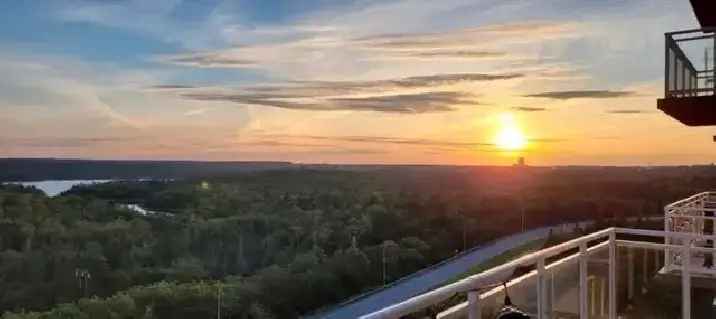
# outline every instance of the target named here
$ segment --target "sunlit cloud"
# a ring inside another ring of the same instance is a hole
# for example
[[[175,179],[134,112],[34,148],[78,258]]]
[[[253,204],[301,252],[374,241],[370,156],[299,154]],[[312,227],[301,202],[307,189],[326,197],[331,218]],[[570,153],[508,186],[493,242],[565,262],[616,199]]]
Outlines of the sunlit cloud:
[[[265,135],[261,137],[264,139],[273,139],[283,141],[305,141],[322,142],[328,144],[307,144],[318,147],[331,147],[348,143],[366,144],[380,146],[384,146],[388,145],[399,146],[427,147],[432,148],[436,147],[443,148],[447,150],[463,149],[468,150],[488,150],[493,148],[494,144],[489,142],[449,140],[444,140],[425,138],[395,137],[379,136],[328,136],[306,135],[286,135],[274,134],[272,135]],[[277,145],[281,145],[282,142]]]

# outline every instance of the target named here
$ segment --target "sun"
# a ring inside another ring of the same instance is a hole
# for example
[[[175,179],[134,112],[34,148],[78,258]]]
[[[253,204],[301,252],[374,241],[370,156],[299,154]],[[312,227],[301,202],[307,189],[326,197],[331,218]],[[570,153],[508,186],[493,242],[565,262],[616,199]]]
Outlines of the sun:
[[[527,143],[527,140],[522,131],[511,115],[507,114],[501,116],[501,125],[495,139],[495,145],[502,150],[511,151],[516,151],[524,149]]]

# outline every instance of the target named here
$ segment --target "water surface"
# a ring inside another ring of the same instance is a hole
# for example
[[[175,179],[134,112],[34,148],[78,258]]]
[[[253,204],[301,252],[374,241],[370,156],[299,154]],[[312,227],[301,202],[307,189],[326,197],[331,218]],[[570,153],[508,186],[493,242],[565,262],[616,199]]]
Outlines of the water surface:
[[[6,184],[19,184],[25,186],[33,186],[38,189],[44,192],[48,196],[52,197],[60,194],[71,189],[74,185],[82,185],[104,183],[115,181],[116,180],[108,180],[48,180],[44,181],[24,182],[9,182]]]

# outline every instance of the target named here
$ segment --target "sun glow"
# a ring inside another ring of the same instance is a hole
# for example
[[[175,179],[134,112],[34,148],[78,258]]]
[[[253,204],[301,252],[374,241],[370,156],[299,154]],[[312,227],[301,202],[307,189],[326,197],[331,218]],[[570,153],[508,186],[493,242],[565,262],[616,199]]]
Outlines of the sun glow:
[[[503,114],[500,118],[501,125],[495,139],[495,145],[502,150],[513,151],[521,150],[527,145],[527,140],[511,114]]]

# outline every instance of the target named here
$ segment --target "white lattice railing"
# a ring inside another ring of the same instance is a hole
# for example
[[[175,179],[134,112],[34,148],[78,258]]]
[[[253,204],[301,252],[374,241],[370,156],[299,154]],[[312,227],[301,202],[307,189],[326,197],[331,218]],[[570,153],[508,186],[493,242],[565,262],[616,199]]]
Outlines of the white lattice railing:
[[[702,192],[670,204],[664,207],[665,216],[664,223],[664,230],[671,232],[678,232],[701,236],[705,234],[716,234],[716,218],[713,216],[716,211],[716,192]],[[666,249],[665,254],[665,271],[677,270],[684,265],[684,260],[682,252],[678,250],[673,251]],[[666,237],[665,240],[665,245],[685,245],[687,240],[691,246],[701,247],[712,246],[712,241],[704,238],[686,239],[675,239]],[[713,269],[698,269],[702,272],[708,272]],[[697,256],[701,259],[707,257],[702,253]],[[716,258],[715,252],[711,258]]]

